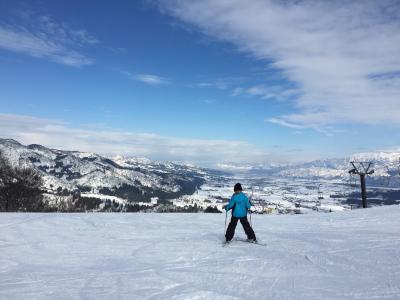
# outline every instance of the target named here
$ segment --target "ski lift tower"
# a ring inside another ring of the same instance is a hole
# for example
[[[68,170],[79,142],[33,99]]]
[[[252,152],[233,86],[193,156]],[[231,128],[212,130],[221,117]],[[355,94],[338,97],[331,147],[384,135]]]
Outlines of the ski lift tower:
[[[360,176],[361,187],[362,201],[363,208],[367,208],[367,197],[366,188],[365,177],[366,175],[370,175],[374,173],[374,169],[371,169],[372,163],[373,162],[357,162],[353,161],[349,163],[353,166],[353,169],[349,170],[350,175],[351,174],[355,174]]]

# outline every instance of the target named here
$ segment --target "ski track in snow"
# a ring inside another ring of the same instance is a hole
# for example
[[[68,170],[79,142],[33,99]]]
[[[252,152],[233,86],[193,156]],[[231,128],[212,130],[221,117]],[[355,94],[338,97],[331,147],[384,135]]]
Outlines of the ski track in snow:
[[[13,213],[0,215],[0,299],[400,299],[400,205],[379,208],[314,215],[253,215],[253,225],[259,240],[268,244],[265,248],[234,240],[228,247],[221,247],[224,214],[107,214],[103,213],[79,214],[35,214]],[[235,237],[246,238],[239,223]]]

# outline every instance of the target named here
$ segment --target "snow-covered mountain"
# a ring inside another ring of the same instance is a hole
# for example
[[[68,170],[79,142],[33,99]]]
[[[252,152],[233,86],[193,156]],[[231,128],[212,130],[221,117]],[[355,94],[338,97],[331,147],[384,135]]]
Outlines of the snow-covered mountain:
[[[372,175],[368,177],[368,181],[378,184],[389,186],[398,186],[400,182],[400,152],[369,152],[367,153],[359,153],[347,158],[317,160],[305,163],[291,164],[260,164],[254,165],[248,164],[244,165],[231,163],[224,163],[217,166],[220,169],[234,173],[240,173],[249,176],[264,176],[287,177],[313,179],[339,179],[345,181],[350,180],[349,170],[353,168],[350,162],[372,162],[371,168],[375,171]]]
[[[399,166],[400,152],[371,152],[365,153],[354,154],[352,157],[344,159],[334,159],[318,160],[306,163],[295,165],[291,167],[287,167],[280,173],[283,175],[288,175],[302,177],[304,176],[309,177],[338,177],[347,176],[348,172],[352,167],[350,163],[351,161],[358,162],[372,162],[372,167],[375,171],[374,176],[388,176],[398,174]]]
[[[208,174],[206,170],[192,166],[166,162],[151,161],[146,159],[117,157],[113,158],[104,157],[94,153],[50,149],[43,146],[34,144],[25,146],[12,139],[0,139],[0,149],[13,165],[24,167],[32,167],[40,172],[43,176],[46,189],[51,193],[64,194],[76,190],[97,195],[109,195],[136,202],[142,201],[146,202],[157,196],[160,200],[178,197],[184,194],[191,194],[201,185]]]

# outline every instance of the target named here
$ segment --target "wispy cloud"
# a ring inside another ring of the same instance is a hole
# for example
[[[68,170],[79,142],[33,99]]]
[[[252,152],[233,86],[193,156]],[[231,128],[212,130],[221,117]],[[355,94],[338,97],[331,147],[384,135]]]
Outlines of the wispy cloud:
[[[235,76],[225,76],[223,77],[213,78],[209,78],[200,82],[197,83],[196,86],[202,88],[208,88],[210,87],[221,90],[225,90],[230,88],[235,85],[241,83],[247,79],[247,78]]]
[[[158,85],[167,84],[171,82],[167,79],[163,77],[151,74],[138,74],[133,77],[133,78],[138,81],[151,85]]]
[[[298,89],[275,85],[274,86],[262,85],[255,85],[247,88],[239,88],[239,91],[237,88],[233,90],[232,95],[238,95],[242,94],[259,97],[263,99],[272,99],[278,101],[287,101],[299,96],[300,92]]]
[[[61,149],[87,151],[108,155],[146,156],[153,159],[179,161],[188,161],[203,165],[211,166],[220,161],[250,162],[267,161],[268,154],[252,144],[242,141],[199,139],[187,139],[160,135],[152,133],[142,133],[104,129],[103,126],[94,128],[86,126],[74,127],[62,121],[21,115],[0,114],[0,137],[7,138],[12,138],[26,144],[35,143]]]
[[[265,120],[265,121],[283,126],[289,128],[300,130],[306,129],[308,128],[313,129],[327,136],[333,136],[336,134],[343,134],[343,130],[338,129],[331,126],[329,121],[335,117],[327,113],[315,113],[309,116],[305,114],[297,114],[285,115],[278,118],[269,118]],[[336,119],[330,123],[332,123],[339,121]]]
[[[267,1],[255,0],[217,1],[209,0],[191,1],[173,0],[159,1],[162,11],[196,27],[208,35],[235,44],[239,50],[248,53],[273,69],[281,72],[288,82],[296,85],[296,94],[292,99],[296,113],[278,116],[269,121],[296,128],[315,128],[329,124],[347,123],[376,124],[391,124],[397,127],[400,123],[400,54],[400,4],[394,0],[372,1]],[[265,96],[270,92],[257,88],[243,90],[233,90],[234,94],[245,92]]]
[[[100,42],[85,30],[81,29],[73,29],[63,23],[58,23],[48,16],[38,16],[32,13],[24,13],[17,24],[16,22],[0,24],[0,47],[6,50],[25,54],[34,57],[46,59],[58,63],[70,66],[78,67],[93,64],[93,60],[82,53],[82,48],[89,45],[94,45]]]
[[[242,94],[244,90],[244,88],[243,88],[238,87],[234,88],[231,94],[233,96],[238,96]]]
[[[150,85],[162,85],[169,84],[171,83],[170,79],[156,75],[152,74],[135,74],[131,72],[122,69],[121,73],[131,79],[137,81]]]
[[[294,123],[290,123],[279,118],[270,118],[266,121],[273,123],[284,126],[289,128],[300,129],[304,129],[307,127],[300,125],[298,125]]]

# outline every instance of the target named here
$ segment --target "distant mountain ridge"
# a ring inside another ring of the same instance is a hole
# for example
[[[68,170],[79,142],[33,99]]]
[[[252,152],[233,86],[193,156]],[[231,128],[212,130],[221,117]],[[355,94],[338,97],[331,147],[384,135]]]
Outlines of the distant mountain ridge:
[[[336,179],[344,181],[347,181],[351,178],[348,172],[352,167],[350,161],[363,162],[372,162],[372,168],[376,171],[370,176],[368,176],[368,181],[381,185],[396,186],[400,186],[400,152],[395,151],[391,152],[382,152],[377,152],[357,153],[348,158],[338,158],[318,160],[303,163],[291,164],[247,164],[223,163],[218,165],[219,169],[248,176],[266,176],[287,177],[313,179],[314,178]]]
[[[41,145],[33,144],[25,146],[12,139],[0,139],[0,149],[12,164],[22,167],[31,167],[39,171],[43,176],[46,189],[51,193],[60,194],[75,191],[114,196],[133,202],[149,202],[152,198],[157,197],[161,200],[175,198],[185,194],[192,194],[204,181],[209,174],[207,170],[192,166],[168,162],[158,162],[145,159],[125,158],[121,157],[111,158],[88,152],[66,151],[47,148]]]

